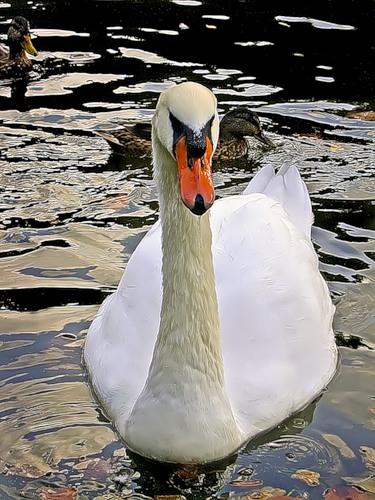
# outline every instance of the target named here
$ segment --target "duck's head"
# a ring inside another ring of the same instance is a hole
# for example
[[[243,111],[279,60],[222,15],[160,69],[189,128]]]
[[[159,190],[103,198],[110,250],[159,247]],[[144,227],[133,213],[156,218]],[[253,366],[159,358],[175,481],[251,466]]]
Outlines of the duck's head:
[[[220,123],[220,128],[221,138],[225,140],[226,139],[237,138],[241,139],[247,136],[252,136],[264,144],[272,147],[276,147],[270,139],[265,136],[257,113],[245,107],[241,106],[232,110],[225,114]]]
[[[37,52],[31,41],[30,30],[29,22],[25,18],[21,16],[17,16],[13,18],[13,19],[8,30],[8,34],[9,54],[11,59],[18,55],[24,51],[28,52],[31,55],[36,56]]]
[[[166,155],[174,160],[173,165],[178,171],[179,187],[181,199],[188,209],[196,215],[203,215],[212,205],[215,198],[212,176],[211,160],[217,145],[219,132],[219,123],[216,98],[210,90],[200,84],[192,82],[185,82],[168,89],[160,95],[152,123],[152,134],[154,157],[154,167],[157,175],[157,169],[163,169],[162,162],[156,160],[155,155],[163,149]]]

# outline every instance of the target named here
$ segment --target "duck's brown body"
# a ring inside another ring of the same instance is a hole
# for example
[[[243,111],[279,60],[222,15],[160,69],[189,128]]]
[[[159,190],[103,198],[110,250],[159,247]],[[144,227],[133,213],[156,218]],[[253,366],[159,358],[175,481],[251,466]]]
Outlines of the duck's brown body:
[[[252,136],[264,144],[274,147],[274,145],[264,134],[257,114],[251,111],[246,108],[240,107],[225,114],[220,123],[220,132],[219,141],[214,156],[214,161],[226,161],[240,158],[248,154],[249,148],[249,143],[246,137]],[[115,153],[122,155],[129,156],[151,157],[152,153],[151,144],[151,126],[148,124],[133,124],[120,129],[105,131],[96,131],[94,132],[104,138],[109,144]]]

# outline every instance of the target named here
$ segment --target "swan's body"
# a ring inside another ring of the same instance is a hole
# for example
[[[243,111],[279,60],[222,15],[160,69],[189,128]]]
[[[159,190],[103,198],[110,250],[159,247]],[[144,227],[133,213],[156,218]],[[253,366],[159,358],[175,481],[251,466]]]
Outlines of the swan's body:
[[[318,261],[310,237],[312,218],[311,205],[306,188],[295,167],[283,169],[276,177],[270,167],[261,170],[246,189],[245,194],[215,201],[210,211],[199,217],[190,212],[204,212],[213,202],[205,162],[210,160],[218,135],[216,100],[208,90],[198,84],[186,83],[169,89],[161,95],[153,121],[153,146],[155,174],[160,196],[160,221],[149,231],[132,256],[117,291],[103,303],[89,330],[84,353],[84,358],[96,393],[127,446],[142,455],[162,461],[190,463],[221,459],[231,454],[252,437],[275,426],[319,395],[335,371],[337,355],[332,327],[333,307],[327,287],[318,269]],[[176,159],[187,164],[178,170]]]

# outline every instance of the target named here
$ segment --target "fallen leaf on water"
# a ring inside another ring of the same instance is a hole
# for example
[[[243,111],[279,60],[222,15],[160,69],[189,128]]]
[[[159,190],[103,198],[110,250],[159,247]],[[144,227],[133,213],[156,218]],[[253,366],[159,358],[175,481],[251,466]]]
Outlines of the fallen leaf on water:
[[[339,436],[332,434],[323,434],[323,438],[334,447],[338,448],[338,449],[343,457],[348,458],[356,458],[356,457],[354,453],[349,447]]]
[[[351,112],[347,114],[347,117],[352,118],[360,119],[364,120],[373,121],[375,120],[375,111],[362,111],[364,112],[359,111],[357,112]]]
[[[24,476],[30,478],[37,478],[42,476],[46,473],[40,469],[36,466],[29,464],[24,463],[19,466],[5,464],[5,470],[8,475],[20,476]],[[50,470],[50,469],[46,471],[48,472]]]
[[[184,500],[185,498],[184,496],[180,495],[157,495],[153,498],[156,500]]]
[[[52,488],[43,488],[42,492],[41,493],[40,500],[75,500],[76,498],[76,491],[74,488],[66,487],[61,487],[56,489]]]
[[[230,482],[230,483],[232,486],[241,487],[253,487],[260,486],[264,483],[263,482],[262,480],[242,480],[238,479]]]
[[[307,133],[301,133],[300,135],[304,137],[311,137],[319,139],[323,139],[323,136],[321,134],[315,133],[309,133],[305,132]]]
[[[263,488],[248,495],[242,496],[241,495],[241,500],[254,499],[258,500],[262,500],[278,498],[284,498],[286,491],[282,489],[278,488],[274,488],[269,486],[265,487],[263,487]]]
[[[320,474],[317,472],[312,471],[304,469],[299,469],[291,476],[292,478],[301,480],[305,482],[310,486],[316,486],[320,484],[319,482]]]
[[[366,446],[362,446],[359,448],[360,452],[364,455],[363,459],[366,466],[370,471],[375,472],[375,449]]]
[[[304,500],[300,497],[292,497],[288,495],[285,495],[281,496],[272,497],[271,496],[272,500],[288,500],[292,499],[297,500]]]
[[[334,144],[331,144],[329,149],[330,149],[331,152],[339,152],[344,151],[344,148],[342,146]]]
[[[111,471],[112,471],[111,466],[108,462],[102,459],[98,458],[91,459],[87,459],[80,462],[74,465],[74,469],[75,469],[81,472],[84,478],[88,478],[92,479],[94,478],[97,480],[105,480],[108,476]]]
[[[325,500],[371,500],[371,498],[365,493],[353,486],[346,486],[342,485],[328,490],[324,493]]]
[[[375,478],[373,477],[367,477],[363,478],[359,477],[343,477],[342,479],[344,480],[350,485],[356,486],[367,492],[375,494]]]
[[[123,208],[123,207],[128,205],[129,203],[129,197],[128,195],[123,193],[118,193],[120,194],[116,194],[110,195],[100,201],[100,203],[108,203],[109,208],[114,210]]]
[[[368,409],[370,410],[369,411],[374,414],[375,414],[375,408],[373,407]]]

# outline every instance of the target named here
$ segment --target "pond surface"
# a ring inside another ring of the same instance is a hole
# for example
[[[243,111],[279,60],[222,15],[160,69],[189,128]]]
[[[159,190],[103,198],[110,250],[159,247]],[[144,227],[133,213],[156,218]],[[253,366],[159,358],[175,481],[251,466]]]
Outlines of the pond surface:
[[[375,265],[375,162],[373,2],[343,0],[298,2],[181,0],[168,1],[0,0],[0,41],[5,42],[8,23],[14,15],[24,15],[31,23],[34,45],[39,50],[29,81],[0,81],[0,498],[142,498],[175,493],[193,499],[238,497],[265,498],[278,494],[306,498],[374,498],[375,446]],[[266,134],[277,144],[270,150],[254,142],[248,159],[222,164],[214,176],[218,197],[241,192],[258,169],[267,164],[296,163],[309,188],[315,216],[313,239],[337,309],[335,328],[341,356],[338,372],[322,397],[283,425],[249,445],[229,462],[201,470],[159,467],[129,456],[90,391],[81,362],[82,347],[89,324],[103,299],[116,288],[130,254],[158,216],[158,203],[149,160],[114,156],[104,139],[92,133],[97,129],[118,127],[129,120],[150,121],[160,91],[187,78],[207,85],[217,95],[220,115],[240,104],[258,111]]]

